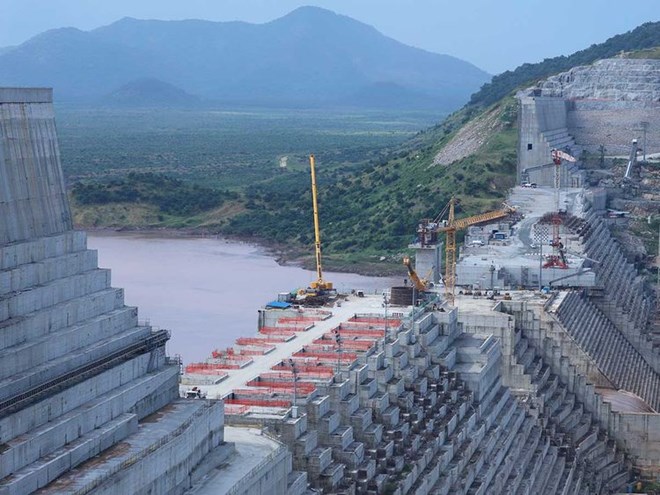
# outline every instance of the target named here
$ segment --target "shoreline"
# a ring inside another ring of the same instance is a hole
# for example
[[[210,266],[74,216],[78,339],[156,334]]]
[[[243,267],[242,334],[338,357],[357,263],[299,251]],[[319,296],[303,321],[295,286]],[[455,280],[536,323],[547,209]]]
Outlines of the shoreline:
[[[281,246],[269,246],[264,243],[238,236],[230,236],[193,229],[124,227],[85,227],[77,225],[73,229],[101,236],[131,236],[147,238],[178,239],[216,239],[222,241],[238,243],[252,246],[265,255],[273,258],[279,266],[296,266],[308,270],[315,271],[316,267],[312,249],[310,247],[310,253],[303,256],[296,250],[288,250]],[[377,262],[363,262],[353,263],[325,258],[323,263],[325,271],[332,272],[357,274],[363,276],[380,277],[405,276],[400,264]]]

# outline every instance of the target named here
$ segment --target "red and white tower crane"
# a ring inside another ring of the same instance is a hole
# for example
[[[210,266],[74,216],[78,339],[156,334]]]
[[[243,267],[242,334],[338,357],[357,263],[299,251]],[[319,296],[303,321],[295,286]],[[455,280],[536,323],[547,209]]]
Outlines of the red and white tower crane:
[[[563,245],[560,236],[560,226],[562,222],[560,215],[560,199],[561,177],[561,165],[563,161],[576,162],[576,158],[569,154],[561,150],[553,149],[550,154],[555,165],[554,185],[555,205],[552,222],[553,228],[553,234],[551,244],[553,248],[553,254],[549,256],[543,268],[568,268]]]

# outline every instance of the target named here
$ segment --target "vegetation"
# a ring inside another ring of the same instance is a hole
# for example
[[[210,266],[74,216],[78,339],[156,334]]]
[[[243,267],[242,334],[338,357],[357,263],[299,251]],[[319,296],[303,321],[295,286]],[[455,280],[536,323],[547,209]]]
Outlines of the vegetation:
[[[648,22],[629,32],[615,36],[599,44],[595,44],[588,48],[577,52],[569,56],[562,56],[546,59],[539,63],[532,64],[528,63],[522,65],[512,71],[507,71],[496,76],[471,97],[470,105],[481,106],[488,106],[506,96],[519,87],[530,85],[551,75],[562,72],[579,65],[588,65],[600,59],[613,57],[625,52],[647,49],[660,46],[660,22]]]
[[[117,225],[117,214],[127,222],[139,217],[140,225],[200,228],[283,247],[293,256],[310,253],[313,239],[308,153],[315,151],[324,249],[329,266],[349,269],[366,266],[400,252],[413,240],[418,220],[436,216],[454,194],[460,200],[459,215],[497,208],[515,182],[518,107],[511,90],[539,78],[627,50],[660,45],[660,23],[651,23],[567,57],[559,57],[536,64],[528,64],[497,77],[472,98],[472,102],[433,127],[413,133],[439,117],[420,113],[263,111],[190,111],[99,113],[67,112],[61,146],[69,178],[86,183],[74,187],[74,197],[81,212],[77,217],[97,225]],[[434,157],[454,139],[460,144],[471,127],[478,134],[478,145],[466,156],[450,159],[451,165],[435,164]],[[126,201],[133,203],[112,203],[122,208],[101,208],[103,201]],[[152,175],[133,174],[126,183],[122,178],[130,171],[149,171]],[[183,209],[177,210],[168,201],[179,197]],[[288,157],[286,168],[278,166],[280,157]],[[93,215],[85,215],[85,208],[96,208]],[[172,193],[166,200],[159,189]],[[127,204],[141,207],[127,212]],[[487,118],[489,126],[477,128]]]
[[[222,114],[222,119],[205,112],[91,112],[66,109],[61,129],[63,159],[67,176],[71,182],[77,220],[87,226],[117,226],[123,223],[146,227],[193,227],[287,247],[288,252],[307,253],[313,241],[308,155],[310,149],[316,151],[324,247],[330,265],[347,269],[401,251],[413,238],[418,219],[438,214],[453,192],[463,196],[462,207],[469,212],[494,207],[513,183],[515,164],[515,102],[511,99],[492,108],[501,114],[502,127],[480,152],[450,166],[432,165],[434,155],[474,114],[470,109],[458,112],[442,124],[413,135],[412,129],[423,127],[428,115],[345,114],[299,115],[283,112]],[[279,167],[279,156],[287,155],[287,168]]]
[[[115,179],[105,183],[93,183],[89,184],[78,182],[74,186],[71,194],[78,205],[102,205],[112,203],[144,203],[155,206],[162,212],[170,215],[189,216],[221,206],[226,198],[237,199],[238,193],[221,192],[214,189],[194,184],[187,184],[180,180],[171,178],[161,174],[130,172],[125,179]]]
[[[625,53],[622,56],[626,58],[637,59],[660,59],[660,46],[656,47]]]
[[[248,184],[269,179],[281,173],[280,157],[288,156],[288,170],[306,170],[306,155],[313,151],[323,160],[324,165],[354,164],[357,169],[360,163],[383,155],[385,148],[398,146],[418,130],[442,119],[444,114],[412,112],[374,112],[273,110],[269,109],[195,110],[160,109],[122,110],[57,107],[57,116],[63,167],[68,183],[100,181],[123,178],[130,172],[154,172],[210,187],[240,191]]]
[[[469,213],[496,207],[512,185],[516,165],[515,144],[517,133],[515,125],[515,102],[511,99],[494,107],[503,119],[501,130],[495,133],[484,147],[476,153],[447,167],[432,164],[436,152],[453,137],[466,116],[460,112],[441,125],[419,134],[386,159],[372,160],[356,174],[350,167],[324,168],[323,160],[319,158],[318,180],[324,244],[327,251],[358,254],[371,257],[402,250],[413,239],[417,223],[421,218],[436,216],[453,194],[461,196],[463,209]],[[282,175],[250,186],[246,189],[247,210],[231,219],[222,230],[229,234],[262,236],[276,242],[294,242],[300,246],[313,243],[309,175],[306,169]],[[262,231],[255,231],[254,224],[262,225]]]

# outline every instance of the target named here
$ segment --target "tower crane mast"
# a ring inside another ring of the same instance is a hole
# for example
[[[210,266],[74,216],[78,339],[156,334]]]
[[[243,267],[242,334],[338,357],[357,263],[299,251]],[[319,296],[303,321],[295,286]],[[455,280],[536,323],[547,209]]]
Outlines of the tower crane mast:
[[[445,275],[444,279],[445,287],[445,296],[448,302],[453,305],[455,298],[456,268],[456,231],[465,229],[470,226],[507,217],[511,213],[516,209],[504,204],[502,209],[492,211],[456,220],[455,217],[455,210],[456,198],[452,197],[442,213],[435,219],[439,222],[446,212],[448,214],[447,220],[442,222],[436,231],[445,233]]]
[[[561,165],[563,161],[576,162],[576,158],[569,154],[561,150],[553,149],[550,154],[555,165],[554,184],[554,198],[555,206],[552,219],[553,234],[551,244],[553,248],[553,254],[549,256],[548,260],[543,266],[546,268],[568,268],[563,244],[560,237],[560,227],[561,223],[560,210],[561,170]]]
[[[638,144],[637,139],[633,139],[631,145],[631,150],[629,159],[627,167],[625,172],[624,179],[631,179],[631,174],[637,162]]]

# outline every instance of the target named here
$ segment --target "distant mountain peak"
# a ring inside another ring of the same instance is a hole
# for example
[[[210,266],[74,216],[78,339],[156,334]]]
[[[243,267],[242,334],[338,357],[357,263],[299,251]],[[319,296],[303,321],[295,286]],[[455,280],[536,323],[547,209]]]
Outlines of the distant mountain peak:
[[[362,106],[387,105],[388,99],[402,109],[407,101],[417,106],[427,98],[444,112],[457,108],[490,77],[485,72],[466,62],[450,56],[436,54],[408,46],[384,35],[371,26],[324,8],[305,6],[269,23],[217,22],[198,20],[168,21],[143,20],[125,17],[109,25],[86,32],[71,30],[43,33],[38,42],[0,53],[0,84],[53,86],[63,99],[95,101],[145,77],[167,82],[178,88],[183,88],[205,99],[245,105],[296,106],[339,104],[348,100]],[[379,97],[375,98],[367,93],[375,88]]]
[[[348,24],[361,26],[377,32],[374,27],[352,18],[335,12],[331,10],[315,6],[301,6],[281,17],[270,22],[270,24],[277,23],[309,23],[310,28],[317,28],[322,29],[328,23],[348,25]]]
[[[308,6],[301,6],[295,9],[282,17],[310,16],[330,16],[345,17],[331,10],[316,6],[306,5]]]

